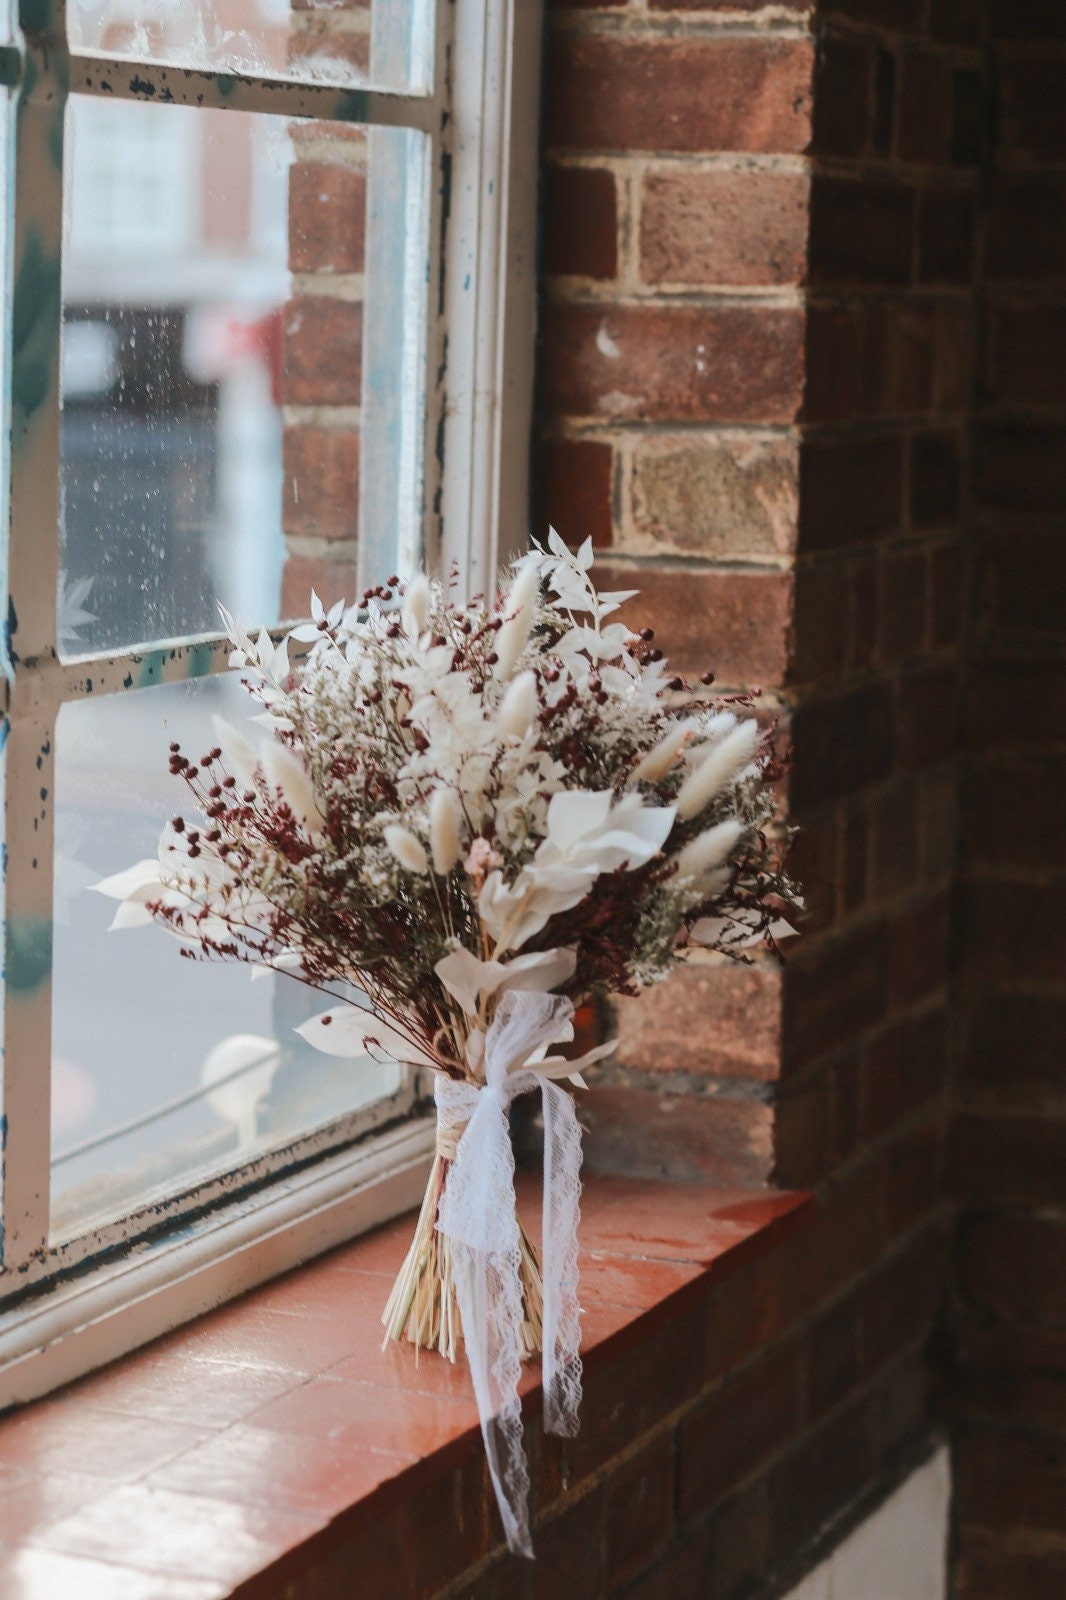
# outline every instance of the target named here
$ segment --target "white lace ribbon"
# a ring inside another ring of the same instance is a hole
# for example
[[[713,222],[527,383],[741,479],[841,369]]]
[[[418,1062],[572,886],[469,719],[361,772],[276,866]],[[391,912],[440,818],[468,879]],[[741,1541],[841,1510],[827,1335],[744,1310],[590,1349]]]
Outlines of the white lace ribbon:
[[[504,995],[486,1037],[483,1087],[439,1077],[435,1088],[440,1125],[467,1124],[448,1172],[436,1226],[450,1240],[459,1311],[491,1476],[509,1548],[532,1557],[528,1513],[529,1476],[524,1453],[518,1389],[521,1369],[523,1304],[520,1276],[520,1236],[515,1204],[514,1159],[508,1124],[509,1105],[519,1094],[541,1089],[545,1130],[543,1214],[543,1377],[545,1429],[570,1437],[576,1433],[581,1380],[577,1234],[580,1191],[581,1134],[572,1098],[551,1078],[574,1073],[571,1063],[541,1060],[548,1046],[572,1038],[573,1005],[564,997],[522,990]]]

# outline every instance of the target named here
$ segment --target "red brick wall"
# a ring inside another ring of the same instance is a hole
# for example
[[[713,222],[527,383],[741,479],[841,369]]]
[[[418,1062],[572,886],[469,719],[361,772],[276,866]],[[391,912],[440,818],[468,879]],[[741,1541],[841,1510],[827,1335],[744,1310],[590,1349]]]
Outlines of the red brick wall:
[[[758,681],[795,754],[787,799],[812,915],[784,970],[709,962],[615,1015],[622,1047],[586,1102],[588,1164],[605,1170],[815,1187],[821,1204],[810,1228],[648,1349],[622,1357],[588,1394],[582,1440],[560,1456],[541,1451],[537,1570],[501,1558],[448,1596],[684,1596],[712,1590],[721,1600],[778,1590],[927,1446],[945,1392],[957,1427],[959,1596],[1039,1600],[1063,1589],[1060,1493],[1066,1469],[1057,1040],[1063,1035],[1062,937],[1043,863],[1057,860],[1066,683],[1057,552],[1066,494],[1064,140],[1058,73],[1066,62],[1066,24],[1050,0],[722,0],[551,0],[545,80],[544,233],[536,520],[597,544],[606,582],[642,588],[640,612],[680,667],[715,666],[722,689]],[[289,590],[351,588],[358,439],[359,240],[320,227],[319,193],[355,194],[361,181],[357,148],[314,146],[293,172],[294,268],[301,274],[286,343]],[[953,1351],[948,1390],[935,1387],[929,1349]],[[945,1186],[949,1069],[955,1059],[958,1095]],[[954,1331],[947,1324],[945,1252],[954,1237]],[[1002,144],[991,163],[997,86]]]
[[[962,795],[963,865],[959,922],[960,1065],[949,1171],[960,1211],[956,1267],[956,1508],[959,1600],[1048,1600],[1066,1593],[1066,1271],[1066,1124],[1062,1091],[1066,1032],[1066,946],[1061,912],[1064,882],[1063,818],[1066,787],[1066,584],[1062,554],[1066,512],[1066,9],[1036,0],[990,3],[988,79],[997,107],[997,144],[990,152],[984,209],[982,339],[986,354],[974,446],[976,522],[972,661],[965,716],[967,755]]]
[[[305,616],[312,585],[327,604],[338,598],[355,599],[355,558],[358,529],[358,490],[366,183],[366,142],[363,130],[327,122],[292,125],[293,157],[289,182],[289,264],[294,280],[283,323],[282,401],[284,406],[283,511],[287,556],[283,575],[282,617]],[[335,24],[355,13],[351,8],[331,15]]]
[[[727,1539],[732,1553],[713,1573],[713,1592],[729,1600],[803,1565],[817,1529],[846,1517],[918,1451],[934,1425],[927,1349],[944,1292],[950,1218],[942,1183],[951,1025],[949,951],[956,844],[969,444],[976,357],[977,215],[982,54],[965,7],[876,0],[817,6],[553,5],[546,85],[545,295],[540,372],[541,518],[575,540],[592,531],[610,586],[640,587],[639,613],[682,667],[715,666],[722,690],[759,681],[794,750],[788,800],[812,914],[784,969],[710,962],[615,1012],[622,1047],[584,1104],[589,1165],[604,1169],[816,1187],[823,1205],[811,1234],[781,1253],[775,1316],[748,1320],[723,1303],[723,1324],[745,1327],[731,1358],[748,1365],[697,1397],[673,1434],[680,1483],[668,1547],[634,1593],[701,1593],[694,1547]]]
[[[822,1183],[861,1165],[876,1140],[935,1179],[946,1067],[947,940],[955,839],[956,727],[963,597],[963,479],[973,378],[976,145],[969,122],[980,73],[976,34],[955,17],[855,2],[764,17],[748,8],[554,6],[547,82],[545,300],[541,367],[542,515],[575,539],[592,530],[609,581],[642,588],[639,610],[680,665],[716,667],[722,689],[761,682],[767,711],[783,715],[794,752],[790,813],[803,827],[795,864],[808,885],[813,914],[785,969],[708,964],[618,1012],[623,1048],[588,1102],[591,1160],[657,1171],[724,1173],[734,1180]]]

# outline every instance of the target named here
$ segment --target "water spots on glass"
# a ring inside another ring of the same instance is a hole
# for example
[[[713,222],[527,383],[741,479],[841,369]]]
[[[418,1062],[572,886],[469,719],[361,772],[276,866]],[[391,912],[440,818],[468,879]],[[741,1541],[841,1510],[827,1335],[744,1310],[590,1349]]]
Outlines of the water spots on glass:
[[[52,958],[52,922],[50,918],[35,916],[9,918],[6,941],[7,962],[5,975],[8,989],[15,994],[28,995],[35,993],[50,980]]]

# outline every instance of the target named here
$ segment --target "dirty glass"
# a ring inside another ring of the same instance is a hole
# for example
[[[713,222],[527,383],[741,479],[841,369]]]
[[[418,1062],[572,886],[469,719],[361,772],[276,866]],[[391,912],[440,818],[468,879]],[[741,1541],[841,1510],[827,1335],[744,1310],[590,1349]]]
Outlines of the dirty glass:
[[[432,0],[68,0],[68,30],[72,49],[203,70],[303,80],[329,85],[420,91],[427,86],[431,46]]]
[[[419,540],[423,423],[422,340],[425,306],[425,140],[412,132],[73,96],[68,106],[64,217],[59,644],[64,657],[218,631],[218,602],[252,626],[307,612],[297,544],[286,583],[284,539],[329,541],[338,559],[351,562],[359,529],[359,462],[368,545],[387,569]]]
[[[178,941],[161,928],[144,926],[108,932],[118,902],[93,892],[90,885],[142,858],[155,858],[162,825],[187,803],[187,789],[168,770],[168,744],[174,738],[197,756],[214,742],[213,714],[242,726],[260,707],[227,675],[64,705],[57,728],[52,1091],[52,1222],[58,1238],[205,1174],[233,1167],[310,1129],[381,1100],[399,1088],[399,1069],[391,1064],[333,1059],[310,1049],[293,1029],[331,1003],[292,977],[268,974],[254,981],[247,966],[183,959]],[[247,737],[262,743],[266,730],[244,726]]]

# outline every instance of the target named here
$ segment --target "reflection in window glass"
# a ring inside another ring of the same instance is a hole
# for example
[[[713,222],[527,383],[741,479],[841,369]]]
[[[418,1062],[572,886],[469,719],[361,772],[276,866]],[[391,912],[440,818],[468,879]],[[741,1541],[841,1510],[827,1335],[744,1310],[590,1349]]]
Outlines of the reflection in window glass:
[[[270,975],[252,981],[248,967],[183,960],[178,942],[159,927],[107,932],[117,902],[88,891],[92,883],[155,853],[161,827],[185,799],[185,789],[168,772],[167,746],[175,738],[188,748],[213,743],[212,713],[239,724],[258,708],[233,678],[211,678],[68,705],[61,712],[57,733],[53,1011],[53,1232],[61,1237],[206,1172],[224,1169],[350,1111],[383,1099],[399,1088],[399,1070],[393,1065],[335,1060],[312,1050],[292,1030],[330,1002],[292,978]],[[267,736],[252,728],[253,741]]]
[[[63,283],[61,580],[58,619],[60,650],[66,656],[218,631],[217,602],[255,627],[307,612],[299,558],[284,580],[285,536],[331,540],[338,562],[351,562],[362,515],[370,571],[415,563],[420,555],[425,344],[427,140],[410,130],[345,125],[74,96],[68,107]]]
[[[292,143],[283,120],[74,97],[68,108],[62,371],[62,578],[58,620],[60,649],[68,654],[217,629],[216,599],[259,623],[278,620],[283,547],[281,505],[280,318],[288,295],[287,186]]]
[[[431,40],[432,0],[68,0],[69,36],[74,49],[195,68],[307,80],[341,86],[372,85],[399,90],[425,89]]]

